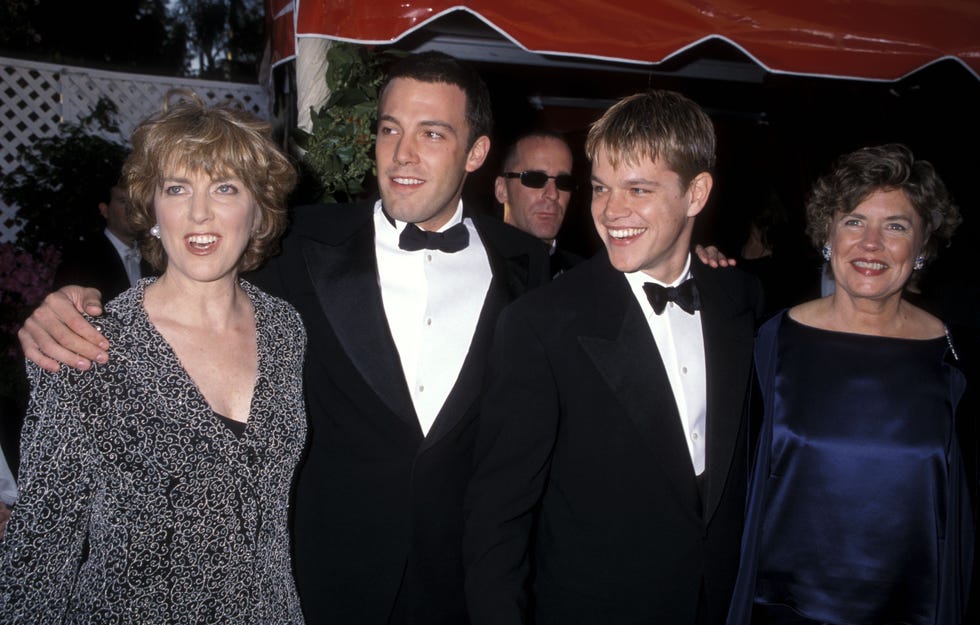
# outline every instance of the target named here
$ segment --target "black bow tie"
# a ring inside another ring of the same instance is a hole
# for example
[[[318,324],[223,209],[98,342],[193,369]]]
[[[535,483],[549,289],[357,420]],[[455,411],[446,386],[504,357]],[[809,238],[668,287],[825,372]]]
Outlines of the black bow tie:
[[[690,315],[701,308],[700,296],[694,280],[688,279],[676,287],[666,287],[653,283],[644,283],[643,288],[654,311],[658,315],[663,312],[668,302],[673,302]]]
[[[467,248],[469,241],[469,232],[464,224],[460,223],[442,232],[434,232],[422,230],[414,224],[408,223],[400,235],[399,244],[400,248],[407,251],[415,251],[423,249],[438,250],[448,253],[454,253]]]

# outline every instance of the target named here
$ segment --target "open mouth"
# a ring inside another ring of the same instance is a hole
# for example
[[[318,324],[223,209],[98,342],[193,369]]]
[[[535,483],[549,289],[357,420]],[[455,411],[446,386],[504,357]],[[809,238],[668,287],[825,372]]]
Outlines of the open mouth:
[[[204,254],[208,253],[214,249],[219,241],[219,236],[212,234],[201,234],[197,235],[191,235],[186,237],[187,244],[191,251],[198,254]]]
[[[607,232],[611,238],[620,241],[625,241],[636,238],[645,232],[647,228],[607,228]]]

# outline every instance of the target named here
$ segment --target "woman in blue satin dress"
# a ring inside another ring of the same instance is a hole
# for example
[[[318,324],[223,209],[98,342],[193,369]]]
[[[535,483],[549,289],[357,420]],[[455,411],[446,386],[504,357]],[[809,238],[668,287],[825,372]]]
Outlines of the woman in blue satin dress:
[[[902,297],[909,281],[950,237],[961,218],[930,163],[916,159],[905,146],[889,145],[859,150],[840,158],[833,172],[818,181],[807,206],[808,232],[833,267],[835,293],[784,311],[762,326],[755,350],[764,412],[749,495],[741,566],[728,624],[955,625],[964,622],[974,551],[974,521],[971,495],[977,474],[965,471],[962,446],[977,444],[956,436],[966,384],[960,343],[941,321]]]

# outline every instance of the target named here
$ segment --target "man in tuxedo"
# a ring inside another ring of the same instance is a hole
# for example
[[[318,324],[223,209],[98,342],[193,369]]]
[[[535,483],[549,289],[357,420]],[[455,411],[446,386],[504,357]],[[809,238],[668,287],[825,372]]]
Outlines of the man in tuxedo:
[[[126,218],[127,198],[126,190],[117,184],[106,191],[106,196],[97,206],[106,223],[103,233],[67,247],[55,274],[54,283],[55,289],[70,284],[78,284],[98,289],[106,302],[132,286],[149,270],[141,260],[140,253],[133,233]]]
[[[308,206],[297,209],[280,255],[253,277],[260,286],[292,303],[301,312],[308,334],[305,385],[310,426],[308,448],[297,477],[293,514],[295,576],[307,624],[461,625],[467,622],[463,595],[462,538],[462,499],[471,470],[486,358],[498,312],[522,292],[548,280],[547,251],[539,241],[491,217],[473,215],[461,205],[461,192],[467,175],[481,166],[490,147],[491,113],[487,87],[473,70],[439,52],[407,56],[392,67],[380,94],[376,151],[380,201],[373,204]],[[105,361],[107,345],[96,333],[70,317],[75,305],[91,304],[91,293],[74,290],[48,299],[19,334],[27,356],[46,368],[81,358]],[[76,337],[53,319],[64,319],[82,335]],[[55,336],[69,336],[63,348],[56,344]]]
[[[521,136],[508,147],[502,162],[502,170],[495,179],[494,190],[496,200],[504,206],[503,221],[536,237],[549,246],[553,276],[563,273],[582,260],[578,255],[558,247],[556,238],[564,220],[575,183],[572,173],[573,159],[571,148],[561,134],[536,129]]]
[[[477,465],[467,493],[464,551],[468,608],[473,625],[544,624],[686,624],[723,623],[736,574],[746,483],[746,427],[744,411],[749,383],[755,318],[761,308],[761,291],[755,281],[735,268],[711,269],[691,261],[690,242],[695,219],[709,199],[716,140],[710,119],[695,103],[672,91],[650,91],[617,102],[591,129],[586,146],[592,166],[592,216],[606,251],[577,266],[557,280],[517,301],[501,315],[491,356],[476,451]]]

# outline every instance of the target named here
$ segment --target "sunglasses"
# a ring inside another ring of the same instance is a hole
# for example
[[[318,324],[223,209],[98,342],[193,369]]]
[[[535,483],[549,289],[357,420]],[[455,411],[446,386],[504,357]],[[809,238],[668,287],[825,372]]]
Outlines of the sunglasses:
[[[522,185],[530,188],[539,189],[544,187],[549,179],[554,179],[556,188],[560,191],[569,192],[575,190],[576,184],[574,177],[569,174],[560,174],[555,176],[551,176],[542,171],[524,171],[520,172],[504,172],[502,176],[509,179],[519,178]]]

